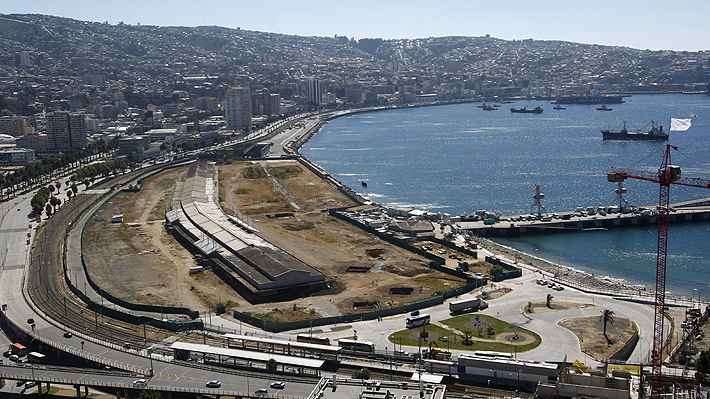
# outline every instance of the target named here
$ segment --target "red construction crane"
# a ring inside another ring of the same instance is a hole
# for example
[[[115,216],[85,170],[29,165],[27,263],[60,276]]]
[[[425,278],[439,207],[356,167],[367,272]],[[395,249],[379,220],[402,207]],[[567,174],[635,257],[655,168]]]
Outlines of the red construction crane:
[[[664,318],[666,268],[669,209],[669,188],[671,184],[675,184],[695,187],[710,188],[710,180],[695,178],[681,177],[681,171],[679,166],[675,166],[670,163],[670,149],[678,150],[677,146],[667,144],[663,157],[661,167],[655,172],[638,171],[621,168],[612,168],[612,172],[608,174],[608,181],[617,182],[629,178],[633,178],[650,181],[660,184],[660,193],[658,211],[657,273],[656,277],[654,327],[653,340],[651,385],[652,389],[652,398],[657,399],[662,395],[661,378]]]

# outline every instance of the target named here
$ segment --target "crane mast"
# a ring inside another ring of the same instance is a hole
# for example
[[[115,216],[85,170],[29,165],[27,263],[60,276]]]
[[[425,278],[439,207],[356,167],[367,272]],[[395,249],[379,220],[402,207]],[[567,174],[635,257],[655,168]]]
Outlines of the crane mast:
[[[658,212],[658,224],[657,265],[654,307],[654,322],[653,345],[651,360],[652,371],[651,376],[652,398],[656,399],[660,398],[663,392],[661,384],[662,353],[664,337],[664,318],[667,248],[669,213],[670,208],[669,197],[670,185],[675,184],[705,188],[710,188],[710,180],[681,177],[680,167],[671,165],[670,148],[677,150],[677,146],[667,144],[662,160],[661,167],[654,173],[617,168],[612,168],[612,173],[608,173],[608,180],[617,184],[627,178],[633,178],[655,182],[660,185]]]
[[[540,185],[535,183],[534,182],[528,169],[526,165],[525,167],[526,172],[530,181],[534,188],[534,192],[533,196],[534,202],[531,208],[530,214],[536,214],[539,216],[546,212],[544,205],[542,205],[541,200],[546,196],[541,192]],[[533,212],[535,208],[537,208],[537,212]]]

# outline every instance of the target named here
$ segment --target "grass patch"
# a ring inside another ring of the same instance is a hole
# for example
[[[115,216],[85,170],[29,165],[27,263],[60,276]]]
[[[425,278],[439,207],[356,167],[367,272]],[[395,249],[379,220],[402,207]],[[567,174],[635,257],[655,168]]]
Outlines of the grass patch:
[[[426,331],[438,335],[434,340],[440,349],[475,351],[477,350],[507,353],[516,352],[525,352],[533,349],[541,344],[541,338],[534,332],[508,323],[490,316],[481,314],[465,314],[441,321],[441,324],[452,327],[449,329],[437,325],[426,325]],[[417,337],[423,327],[399,330],[389,336],[388,340],[397,345],[417,347],[419,343]],[[521,345],[512,346],[509,342],[496,341],[496,336],[511,334],[512,333],[521,333],[533,337],[532,342],[526,342]],[[471,321],[476,315],[490,324],[490,328],[495,334],[489,335],[486,328],[479,331],[468,328],[465,324]],[[464,333],[469,333],[472,338],[471,343],[464,344]],[[427,342],[422,341],[422,347],[429,347],[430,338]],[[448,342],[443,342],[440,337],[448,337]]]
[[[245,188],[239,188],[233,191],[233,193],[239,195],[243,194],[247,194],[251,191],[249,189]]]
[[[265,170],[260,166],[249,166],[242,172],[245,179],[254,179],[267,177],[267,174]]]
[[[272,176],[281,179],[285,179],[289,177],[295,176],[303,172],[301,168],[297,166],[284,166],[280,167],[271,167],[267,168],[268,173]]]

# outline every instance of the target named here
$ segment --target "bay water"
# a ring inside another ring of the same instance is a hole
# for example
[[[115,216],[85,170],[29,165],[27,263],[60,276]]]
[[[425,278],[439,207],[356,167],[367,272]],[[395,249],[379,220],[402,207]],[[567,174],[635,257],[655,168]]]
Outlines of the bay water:
[[[681,166],[683,176],[710,179],[710,95],[663,94],[628,96],[623,104],[608,104],[614,111],[597,111],[598,105],[566,105],[566,110],[554,110],[549,101],[518,100],[511,104],[504,104],[496,111],[484,111],[474,103],[405,108],[365,113],[337,118],[328,122],[302,149],[301,153],[362,195],[376,202],[397,207],[414,207],[430,211],[461,215],[484,209],[510,215],[531,213],[533,184],[539,184],[545,196],[543,204],[548,212],[572,211],[577,207],[612,205],[616,185],[605,180],[611,166],[653,171],[659,167],[666,142],[602,141],[601,129],[620,130],[625,120],[628,131],[649,130],[652,119],[668,131],[670,118],[691,118],[692,126],[687,132],[670,132],[669,143],[679,147],[671,153],[672,164]],[[647,226],[502,239],[497,241],[553,262],[652,288],[655,280],[657,231],[656,226]],[[710,298],[710,222],[671,224],[668,241],[667,290],[678,296]],[[659,201],[659,184],[629,178],[624,184],[628,191],[624,198],[634,205],[654,207]],[[710,189],[675,186],[671,187],[671,202],[710,197]],[[513,114],[508,107],[543,106],[543,114]]]

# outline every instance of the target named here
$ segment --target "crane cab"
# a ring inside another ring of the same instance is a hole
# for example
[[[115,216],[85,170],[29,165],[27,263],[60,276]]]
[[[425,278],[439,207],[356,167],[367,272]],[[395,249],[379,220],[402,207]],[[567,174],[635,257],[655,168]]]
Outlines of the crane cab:
[[[620,182],[625,180],[626,178],[625,176],[621,176],[615,173],[612,172],[607,174],[607,180],[610,182]]]

